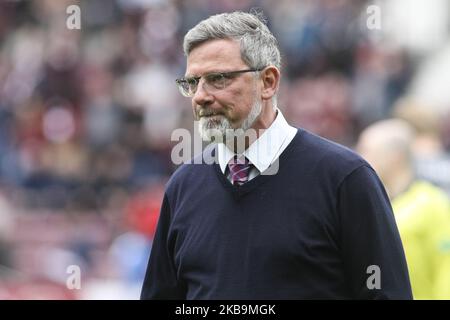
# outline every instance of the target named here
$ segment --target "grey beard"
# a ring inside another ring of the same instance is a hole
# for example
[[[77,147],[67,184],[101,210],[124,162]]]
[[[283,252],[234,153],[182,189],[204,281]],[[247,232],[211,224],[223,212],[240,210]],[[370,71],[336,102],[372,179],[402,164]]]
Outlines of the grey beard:
[[[249,114],[242,124],[240,128],[233,128],[231,124],[228,119],[224,116],[215,116],[214,119],[204,117],[200,117],[198,129],[201,137],[203,141],[207,141],[224,142],[243,136],[246,131],[251,128],[251,127],[257,118],[260,114],[262,109],[262,105],[260,101],[256,101],[253,106]]]

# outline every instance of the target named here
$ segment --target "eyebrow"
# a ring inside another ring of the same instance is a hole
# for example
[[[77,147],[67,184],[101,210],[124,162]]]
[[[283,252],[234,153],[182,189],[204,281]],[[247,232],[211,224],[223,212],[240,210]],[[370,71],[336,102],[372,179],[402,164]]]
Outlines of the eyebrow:
[[[216,73],[224,73],[233,72],[233,70],[228,71],[220,70],[222,71],[216,70],[212,70],[214,71],[210,71],[203,73],[202,77],[204,75]],[[196,75],[185,75],[184,78],[195,78],[200,77],[202,76]]]

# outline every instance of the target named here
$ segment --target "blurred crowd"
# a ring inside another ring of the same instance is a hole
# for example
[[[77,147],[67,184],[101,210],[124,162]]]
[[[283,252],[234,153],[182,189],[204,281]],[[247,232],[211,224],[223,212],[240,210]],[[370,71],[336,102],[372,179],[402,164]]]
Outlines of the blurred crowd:
[[[443,33],[446,38],[427,50],[398,42],[384,28],[371,30],[367,25],[367,7],[375,1],[225,0],[218,1],[196,0],[0,0],[0,299],[103,299],[134,299],[138,297],[156,223],[165,183],[176,167],[171,160],[171,132],[179,127],[194,131],[190,101],[179,94],[173,80],[185,73],[185,58],[182,53],[182,39],[187,30],[209,15],[225,11],[262,9],[271,29],[279,41],[283,64],[279,107],[292,125],[304,128],[353,148],[359,135],[368,125],[386,118],[397,117],[408,121],[418,133],[414,145],[417,175],[434,183],[450,193],[450,130],[448,76],[436,77],[442,69],[430,64],[439,57],[444,65],[450,65],[449,30]],[[67,28],[67,7],[74,4],[81,8],[81,30]],[[69,290],[66,285],[69,265],[79,266],[81,271],[81,289]],[[439,85],[444,89],[428,94],[429,79],[433,79],[433,88]],[[437,1],[442,7],[450,16],[450,7],[445,2]],[[378,1],[385,19],[384,1]]]

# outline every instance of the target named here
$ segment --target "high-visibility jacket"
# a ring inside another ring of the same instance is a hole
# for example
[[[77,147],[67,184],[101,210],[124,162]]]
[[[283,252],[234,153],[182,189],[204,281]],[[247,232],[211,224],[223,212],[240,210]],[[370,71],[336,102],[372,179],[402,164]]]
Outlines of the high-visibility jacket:
[[[392,205],[406,256],[414,299],[450,299],[450,201],[444,192],[430,183],[422,181],[417,181],[410,186],[407,191],[392,200]]]

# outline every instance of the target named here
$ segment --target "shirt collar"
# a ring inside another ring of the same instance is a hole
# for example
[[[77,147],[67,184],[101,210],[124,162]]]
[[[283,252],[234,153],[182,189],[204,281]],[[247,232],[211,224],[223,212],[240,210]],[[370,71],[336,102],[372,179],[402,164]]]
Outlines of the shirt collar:
[[[293,129],[297,130],[288,124],[280,110],[276,109],[277,113],[275,120],[265,132],[244,151],[243,155],[261,172],[265,171],[276,159],[279,155],[281,148]],[[221,170],[224,174],[230,160],[235,156],[235,153],[222,143],[218,143],[218,159]]]

